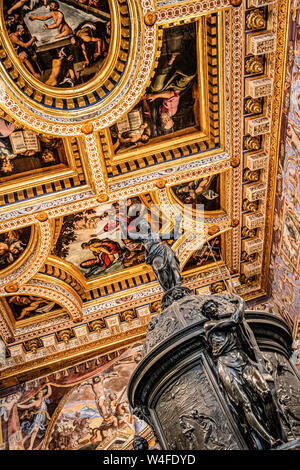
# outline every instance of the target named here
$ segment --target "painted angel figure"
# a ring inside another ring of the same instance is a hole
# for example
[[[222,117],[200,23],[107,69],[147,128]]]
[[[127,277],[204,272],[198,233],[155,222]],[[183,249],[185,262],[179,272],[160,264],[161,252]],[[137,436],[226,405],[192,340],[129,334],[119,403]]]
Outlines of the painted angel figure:
[[[170,246],[169,246],[162,241],[159,234],[153,232],[150,223],[145,219],[141,217],[139,219],[136,223],[137,230],[135,231],[131,230],[129,231],[121,218],[116,217],[122,232],[125,237],[132,240],[141,242],[145,250],[145,259],[147,264],[151,265],[152,268],[157,279],[164,291],[168,291],[173,288],[181,285],[183,279],[180,273],[180,263],[175,253]],[[173,231],[168,234],[163,235],[167,239],[177,238],[182,217],[181,214],[175,218],[175,223]]]

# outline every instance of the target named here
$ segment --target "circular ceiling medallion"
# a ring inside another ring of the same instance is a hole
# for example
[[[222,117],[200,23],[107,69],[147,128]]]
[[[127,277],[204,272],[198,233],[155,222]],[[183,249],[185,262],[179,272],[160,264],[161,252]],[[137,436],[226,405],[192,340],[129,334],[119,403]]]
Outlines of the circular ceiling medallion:
[[[39,130],[54,132],[53,126],[47,124],[41,125],[41,121],[64,123],[68,127],[59,130],[63,134],[83,132],[79,123],[92,120],[95,129],[105,127],[115,121],[131,107],[146,84],[154,60],[155,40],[155,26],[144,25],[144,13],[138,0],[64,0],[60,1],[42,0],[0,0],[1,13],[0,44],[0,64],[3,80],[0,94],[2,105],[9,107],[8,111]]]

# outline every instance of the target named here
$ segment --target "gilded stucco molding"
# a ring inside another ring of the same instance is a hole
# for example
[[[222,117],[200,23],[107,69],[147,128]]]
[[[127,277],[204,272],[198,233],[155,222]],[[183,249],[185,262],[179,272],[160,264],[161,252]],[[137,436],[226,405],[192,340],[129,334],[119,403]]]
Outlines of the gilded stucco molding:
[[[69,328],[75,324],[70,320],[70,316],[67,314],[63,314],[48,320],[32,323],[25,326],[20,327],[16,326],[14,332],[15,342],[22,342],[38,337],[52,333],[60,329]]]
[[[50,254],[44,267],[38,272],[44,275],[44,279],[48,278],[49,282],[53,282],[53,278],[63,281],[67,286],[76,292],[83,299],[85,299],[86,280],[82,273],[71,264],[60,258],[56,257]]]
[[[98,204],[96,197],[93,191],[89,190],[78,194],[56,198],[46,202],[41,202],[17,209],[0,214],[1,231],[6,231],[20,228],[24,226],[31,225],[36,222],[35,215],[41,210],[47,213],[49,219],[56,218],[93,207]]]
[[[85,141],[88,155],[89,162],[91,167],[95,189],[97,194],[107,192],[107,185],[105,181],[104,174],[105,174],[104,165],[102,162],[102,157],[100,154],[99,148],[94,134],[90,134],[85,137]]]
[[[187,18],[191,17],[198,16],[203,13],[209,11],[217,11],[229,6],[230,6],[230,0],[211,0],[209,1],[199,1],[190,3],[180,4],[174,6],[162,8],[157,10],[157,23],[162,23],[181,18]]]
[[[80,346],[80,338],[76,333],[77,328],[81,328],[87,321],[91,322],[94,318],[98,319],[107,316],[110,318],[113,313],[119,315],[120,310],[126,309],[143,307],[157,301],[161,298],[161,288],[155,283],[154,287],[145,289],[138,297],[134,291],[131,296],[126,296],[118,302],[114,299],[104,302],[101,306],[97,305],[83,309],[85,320],[84,324],[77,324],[76,326],[62,316],[60,322],[55,318],[41,324],[41,328],[34,328],[24,327],[16,329],[15,341],[19,343],[24,342],[39,337],[43,343],[43,335],[47,336],[63,329],[72,329],[76,336],[66,345],[58,344],[53,348],[48,349],[44,348],[39,349],[36,355],[41,364],[47,362],[47,358],[52,362],[54,358],[61,355],[66,359],[74,358],[78,351],[89,351],[94,344],[99,344],[103,345],[109,342],[115,345],[115,339],[125,340],[127,338],[134,340],[134,336],[137,329],[145,330],[148,324],[149,319],[145,322],[141,319],[136,319],[129,323],[124,323],[115,330],[108,328],[104,329],[100,336],[96,333],[90,333],[88,338],[84,341],[85,348]],[[222,265],[220,269],[213,267],[209,268],[208,273],[200,273],[188,276],[185,285],[191,289],[200,289],[208,284],[221,282],[223,278],[228,278],[228,273]],[[2,367],[1,377],[10,376],[16,368],[13,357],[7,361]],[[32,363],[33,357],[32,353],[26,353],[23,362],[24,369]],[[39,290],[44,296],[48,294],[45,289],[39,287]],[[23,293],[36,294],[35,290],[29,289]],[[138,301],[129,301],[134,297],[139,298]],[[89,310],[89,316],[85,315]],[[38,360],[33,362],[38,364]],[[94,309],[94,315],[91,313]]]
[[[241,65],[244,61],[244,9],[243,5],[232,9],[232,39],[232,50],[231,75],[232,79],[231,86],[231,107],[232,111],[231,116],[232,154],[232,159],[240,159],[242,152],[242,141],[243,129],[242,124],[243,92],[243,69]],[[241,215],[241,193],[242,171],[242,165],[232,168],[232,190],[231,194],[232,200],[232,219],[240,219]],[[232,240],[232,268],[238,271],[240,262],[240,251],[239,247],[240,241],[240,227],[233,229],[231,234]]]
[[[72,113],[72,109],[68,110],[67,118],[62,110],[53,111],[52,109],[46,113],[42,106],[30,100],[27,104],[25,99],[20,107],[19,101],[19,94],[17,89],[10,91],[2,81],[0,88],[0,101],[3,107],[9,114],[13,114],[20,123],[25,124],[34,129],[40,131],[63,136],[85,134],[82,130],[82,120],[93,120],[94,129],[97,130],[109,126],[128,111],[132,107],[146,85],[152,67],[156,59],[155,49],[156,45],[156,27],[144,25],[143,17],[154,3],[134,0],[128,0],[122,3],[116,2],[111,2],[113,29],[115,33],[112,39],[112,44],[118,45],[122,59],[123,70],[119,80],[113,80],[116,85],[114,89],[98,103],[90,106],[81,112]],[[87,92],[87,97],[101,85],[105,85],[105,81],[110,79],[109,75],[115,67],[108,63],[101,75],[99,80],[98,76],[84,87],[83,91]],[[139,40],[133,41],[127,41],[127,32],[122,38],[122,28],[127,28],[131,25],[130,35]],[[125,21],[123,17],[119,17],[118,10],[129,15],[130,21]],[[128,61],[124,61],[123,53],[120,44],[124,48],[128,47],[127,54]],[[110,54],[110,60],[115,62],[118,54]],[[104,94],[99,91],[99,96]],[[107,88],[112,89],[108,84]]]

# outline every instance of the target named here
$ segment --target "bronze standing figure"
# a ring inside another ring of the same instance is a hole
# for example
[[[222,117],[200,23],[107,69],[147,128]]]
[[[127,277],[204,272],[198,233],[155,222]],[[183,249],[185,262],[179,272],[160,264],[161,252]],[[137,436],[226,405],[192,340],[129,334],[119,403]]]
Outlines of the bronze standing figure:
[[[204,326],[205,336],[211,348],[213,356],[217,357],[217,368],[218,374],[230,400],[244,416],[246,422],[250,430],[254,431],[258,440],[262,439],[264,443],[263,447],[274,447],[281,444],[283,436],[276,405],[270,388],[263,372],[263,365],[260,358],[251,359],[247,353],[246,342],[252,354],[259,351],[256,344],[249,344],[249,337],[246,337],[246,326],[243,321],[244,315],[244,300],[237,296],[230,300],[238,306],[231,318],[220,318],[218,311],[218,303],[213,300],[206,301],[202,307],[202,312],[208,319]]]
[[[145,250],[146,257],[145,258],[147,264],[151,265],[156,278],[164,291],[168,291],[176,287],[181,286],[182,281],[182,277],[180,273],[180,264],[178,259],[172,248],[162,241],[159,234],[153,232],[150,223],[145,219],[141,217],[139,221],[136,225],[140,231],[129,231],[121,218],[116,217],[116,219],[119,223],[122,233],[131,240],[141,242]],[[167,239],[171,239],[177,237],[182,216],[180,215],[175,220],[174,228],[172,232],[163,236]]]

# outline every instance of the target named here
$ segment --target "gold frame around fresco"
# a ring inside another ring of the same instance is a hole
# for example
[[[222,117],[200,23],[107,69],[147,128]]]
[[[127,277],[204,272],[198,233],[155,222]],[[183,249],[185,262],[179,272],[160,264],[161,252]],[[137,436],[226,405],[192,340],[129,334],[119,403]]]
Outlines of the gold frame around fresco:
[[[46,94],[46,96],[57,99],[70,99],[74,97],[83,96],[93,92],[98,88],[100,83],[104,83],[112,74],[118,58],[118,54],[112,54],[111,51],[119,50],[122,42],[121,35],[121,22],[119,21],[120,7],[117,1],[109,0],[112,27],[111,36],[108,53],[103,66],[93,79],[82,85],[69,88],[60,88],[49,86],[32,76],[32,74],[23,67],[15,52],[7,33],[3,13],[3,0],[0,0],[0,48],[4,49],[9,59],[15,68],[16,73],[25,79],[26,86],[32,89],[32,93],[35,92],[42,94]],[[14,81],[10,79],[10,83],[13,89],[19,93],[20,91]],[[40,110],[45,110],[44,106],[35,102],[35,107]],[[24,94],[22,94],[25,102],[29,102],[32,107],[32,101]],[[64,114],[66,110],[61,110],[55,109],[55,114]],[[51,107],[47,110],[51,115]]]
[[[120,282],[132,279],[136,275],[144,274],[148,273],[152,273],[151,267],[145,263],[139,264],[133,267],[129,267],[117,272],[102,276],[97,277],[90,280],[86,278],[82,272],[77,267],[66,261],[54,256],[49,256],[48,260],[50,260],[52,265],[62,268],[79,282],[86,292],[88,291],[105,286],[108,286],[117,281]]]
[[[211,118],[209,116],[209,104],[208,93],[204,93],[208,85],[207,39],[207,30],[205,22],[206,18],[211,16],[212,11],[199,16],[185,19],[184,23],[197,23],[197,72],[198,78],[199,104],[200,109],[198,118],[199,122],[199,130],[195,127],[181,130],[176,133],[178,135],[161,136],[151,140],[144,146],[122,151],[121,153],[116,154],[113,147],[110,130],[111,126],[104,129],[101,133],[100,140],[104,139],[107,145],[107,150],[103,151],[105,159],[109,159],[111,164],[115,165],[127,162],[137,157],[141,158],[168,150],[176,149],[182,146],[200,142],[209,139],[209,130]],[[220,136],[220,147],[217,153],[221,152],[225,145],[225,106],[224,102],[225,98],[224,78],[225,62],[225,52],[222,46],[224,39],[225,30],[224,26],[225,16],[223,10],[218,13],[219,22],[217,30],[218,44],[218,55],[217,59],[218,81],[219,97],[218,104],[219,108]],[[181,21],[174,21],[161,25],[162,30],[180,25]],[[161,163],[160,167],[175,165],[173,162]],[[214,152],[214,148],[205,151],[205,156]],[[119,176],[114,177],[114,182],[123,177]],[[198,33],[204,31],[204,35]],[[145,167],[141,170],[145,173]]]
[[[77,175],[75,160],[72,150],[71,143],[71,138],[68,138],[56,137],[62,140],[67,163],[59,163],[54,167],[44,168],[40,168],[30,171],[28,175],[24,176],[20,172],[20,176],[16,175],[10,180],[6,182],[1,182],[0,195],[8,194],[16,191],[16,181],[18,186],[18,191],[44,184],[51,183],[66,178],[71,178]],[[20,204],[17,202],[16,206]]]
[[[155,280],[151,266],[145,263],[142,263],[136,266],[131,266],[120,271],[103,276],[101,276],[88,280],[79,269],[71,263],[56,256],[50,255],[47,260],[54,270],[57,269],[57,272],[62,272],[66,273],[78,282],[85,291],[86,293],[95,289],[110,286],[116,282],[130,281],[137,276],[148,274]],[[227,263],[226,254],[226,247],[228,243],[227,236],[230,237],[230,230],[227,226],[224,230],[219,232],[221,236],[221,247],[223,260]],[[214,268],[214,262],[199,268],[192,268],[184,274],[189,276],[201,272],[206,272]],[[144,289],[144,284],[138,285],[132,284],[132,288],[136,291]],[[183,238],[182,237],[176,241],[173,247],[175,250],[177,246],[179,246]],[[111,295],[117,297],[125,294],[112,292]],[[215,234],[208,237],[209,240],[219,235]],[[89,305],[96,303],[96,301],[90,300]],[[220,267],[224,266],[222,260],[219,264]],[[189,258],[187,258],[182,266],[185,265]]]

